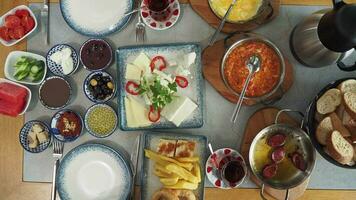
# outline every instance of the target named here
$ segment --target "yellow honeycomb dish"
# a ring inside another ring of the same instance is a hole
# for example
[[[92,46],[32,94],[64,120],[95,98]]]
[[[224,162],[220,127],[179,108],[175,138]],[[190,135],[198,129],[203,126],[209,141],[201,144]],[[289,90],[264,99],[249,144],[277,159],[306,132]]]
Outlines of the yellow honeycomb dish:
[[[227,21],[234,22],[241,22],[249,20],[254,17],[257,13],[263,2],[263,0],[238,0],[227,18]],[[209,0],[210,5],[212,9],[215,13],[217,15],[221,18],[224,16],[233,0]]]

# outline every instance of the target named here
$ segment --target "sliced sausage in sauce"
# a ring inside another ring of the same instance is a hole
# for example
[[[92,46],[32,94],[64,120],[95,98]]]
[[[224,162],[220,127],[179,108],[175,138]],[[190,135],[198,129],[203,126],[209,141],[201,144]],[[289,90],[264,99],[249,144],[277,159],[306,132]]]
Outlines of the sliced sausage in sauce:
[[[286,135],[284,134],[278,133],[274,135],[273,135],[268,138],[267,143],[268,145],[274,148],[274,147],[278,147],[284,145],[284,144],[286,140]]]

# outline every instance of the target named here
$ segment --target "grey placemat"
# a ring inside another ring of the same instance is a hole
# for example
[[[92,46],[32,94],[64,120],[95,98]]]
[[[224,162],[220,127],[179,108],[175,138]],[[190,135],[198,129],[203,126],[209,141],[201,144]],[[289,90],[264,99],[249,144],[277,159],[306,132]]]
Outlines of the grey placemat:
[[[314,6],[282,6],[280,15],[273,21],[255,31],[264,35],[272,40],[281,50],[294,66],[295,80],[291,88],[279,102],[273,105],[282,108],[290,108],[305,111],[310,101],[319,90],[332,80],[355,75],[355,72],[346,73],[338,70],[336,66],[331,66],[317,69],[307,68],[301,65],[292,57],[289,47],[289,35],[293,27],[304,17],[324,7]],[[205,115],[205,124],[201,129],[178,130],[169,130],[173,132],[183,132],[206,135],[215,148],[228,147],[239,149],[246,122],[250,115],[263,106],[259,105],[250,107],[243,107],[238,124],[240,124],[236,130],[232,130],[229,120],[234,105],[223,98],[206,82],[205,91],[206,110]],[[148,43],[154,44],[161,43],[190,42],[202,42],[204,48],[214,30],[193,11],[189,5],[182,5],[183,15],[180,21],[173,28],[166,31],[154,31],[147,28]],[[28,50],[45,55],[50,46],[58,43],[70,43],[77,49],[88,38],[78,34],[68,27],[61,16],[58,4],[51,4],[50,28],[51,42],[49,46],[44,46],[41,33],[34,35],[28,42]],[[339,168],[329,163],[317,154],[316,166],[311,177],[309,188],[318,189],[356,189],[356,173],[352,170]],[[51,148],[37,155],[24,152],[23,181],[50,182],[52,174],[52,165]],[[82,68],[72,76],[71,81],[77,83],[76,90],[77,96],[69,108],[73,108],[83,114],[86,108],[92,104],[84,95],[81,90],[83,80],[88,72]],[[119,46],[135,44],[135,24],[138,19],[134,19],[122,32],[116,33],[107,38],[113,44],[115,49]],[[105,140],[110,140],[130,153],[136,137],[140,132],[124,132],[118,129],[114,134]],[[26,121],[33,119],[39,119],[49,122],[50,118],[54,112],[47,110],[39,102],[31,106],[30,110],[25,116]],[[77,142],[66,144],[65,152],[78,145],[95,138],[86,132]],[[248,180],[241,186],[247,188],[255,188],[256,186]],[[39,4],[31,4],[31,8],[39,13]],[[115,63],[108,71],[115,76]],[[116,108],[116,98],[110,104]],[[37,93],[37,88],[33,88],[34,97]],[[213,186],[206,180],[206,187]]]

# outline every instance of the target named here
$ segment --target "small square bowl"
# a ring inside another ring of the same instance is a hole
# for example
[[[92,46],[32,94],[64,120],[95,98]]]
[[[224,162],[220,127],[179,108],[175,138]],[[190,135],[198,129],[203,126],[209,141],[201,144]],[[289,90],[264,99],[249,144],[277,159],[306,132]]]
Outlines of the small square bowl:
[[[19,115],[23,115],[27,110],[30,104],[31,100],[32,94],[31,90],[27,87],[18,83],[2,78],[0,78],[0,83],[6,82],[12,84],[13,84],[26,89],[28,93],[26,101],[26,105],[25,105],[23,110],[20,114],[19,112]]]
[[[5,17],[10,14],[14,14],[16,10],[21,9],[25,9],[29,12],[31,17],[34,19],[35,25],[33,29],[26,34],[21,38],[16,40],[15,39],[8,41],[6,41],[1,38],[0,37],[0,42],[5,46],[12,46],[16,44],[25,38],[33,32],[37,28],[38,24],[36,17],[29,7],[25,5],[20,5],[10,10],[6,13],[0,17],[0,26],[3,26],[5,22]]]
[[[16,82],[23,84],[34,85],[38,85],[42,83],[46,76],[47,73],[46,58],[40,55],[28,52],[22,51],[13,51],[8,54],[8,55],[5,62],[4,71],[5,77],[10,80]],[[45,63],[44,74],[41,80],[36,82],[34,82],[30,81],[28,77],[22,80],[16,80],[16,79],[13,75],[15,71],[15,68],[13,67],[18,59],[23,56],[33,58],[37,60],[41,60]]]

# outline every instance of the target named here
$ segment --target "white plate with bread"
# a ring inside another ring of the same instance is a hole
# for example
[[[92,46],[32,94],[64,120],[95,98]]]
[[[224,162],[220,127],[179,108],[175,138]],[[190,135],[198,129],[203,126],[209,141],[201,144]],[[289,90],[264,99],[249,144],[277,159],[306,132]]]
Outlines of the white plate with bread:
[[[346,168],[356,168],[356,78],[344,78],[331,83],[321,90],[309,107],[307,114],[306,126],[309,134],[314,146],[323,157],[330,162],[338,166]]]

